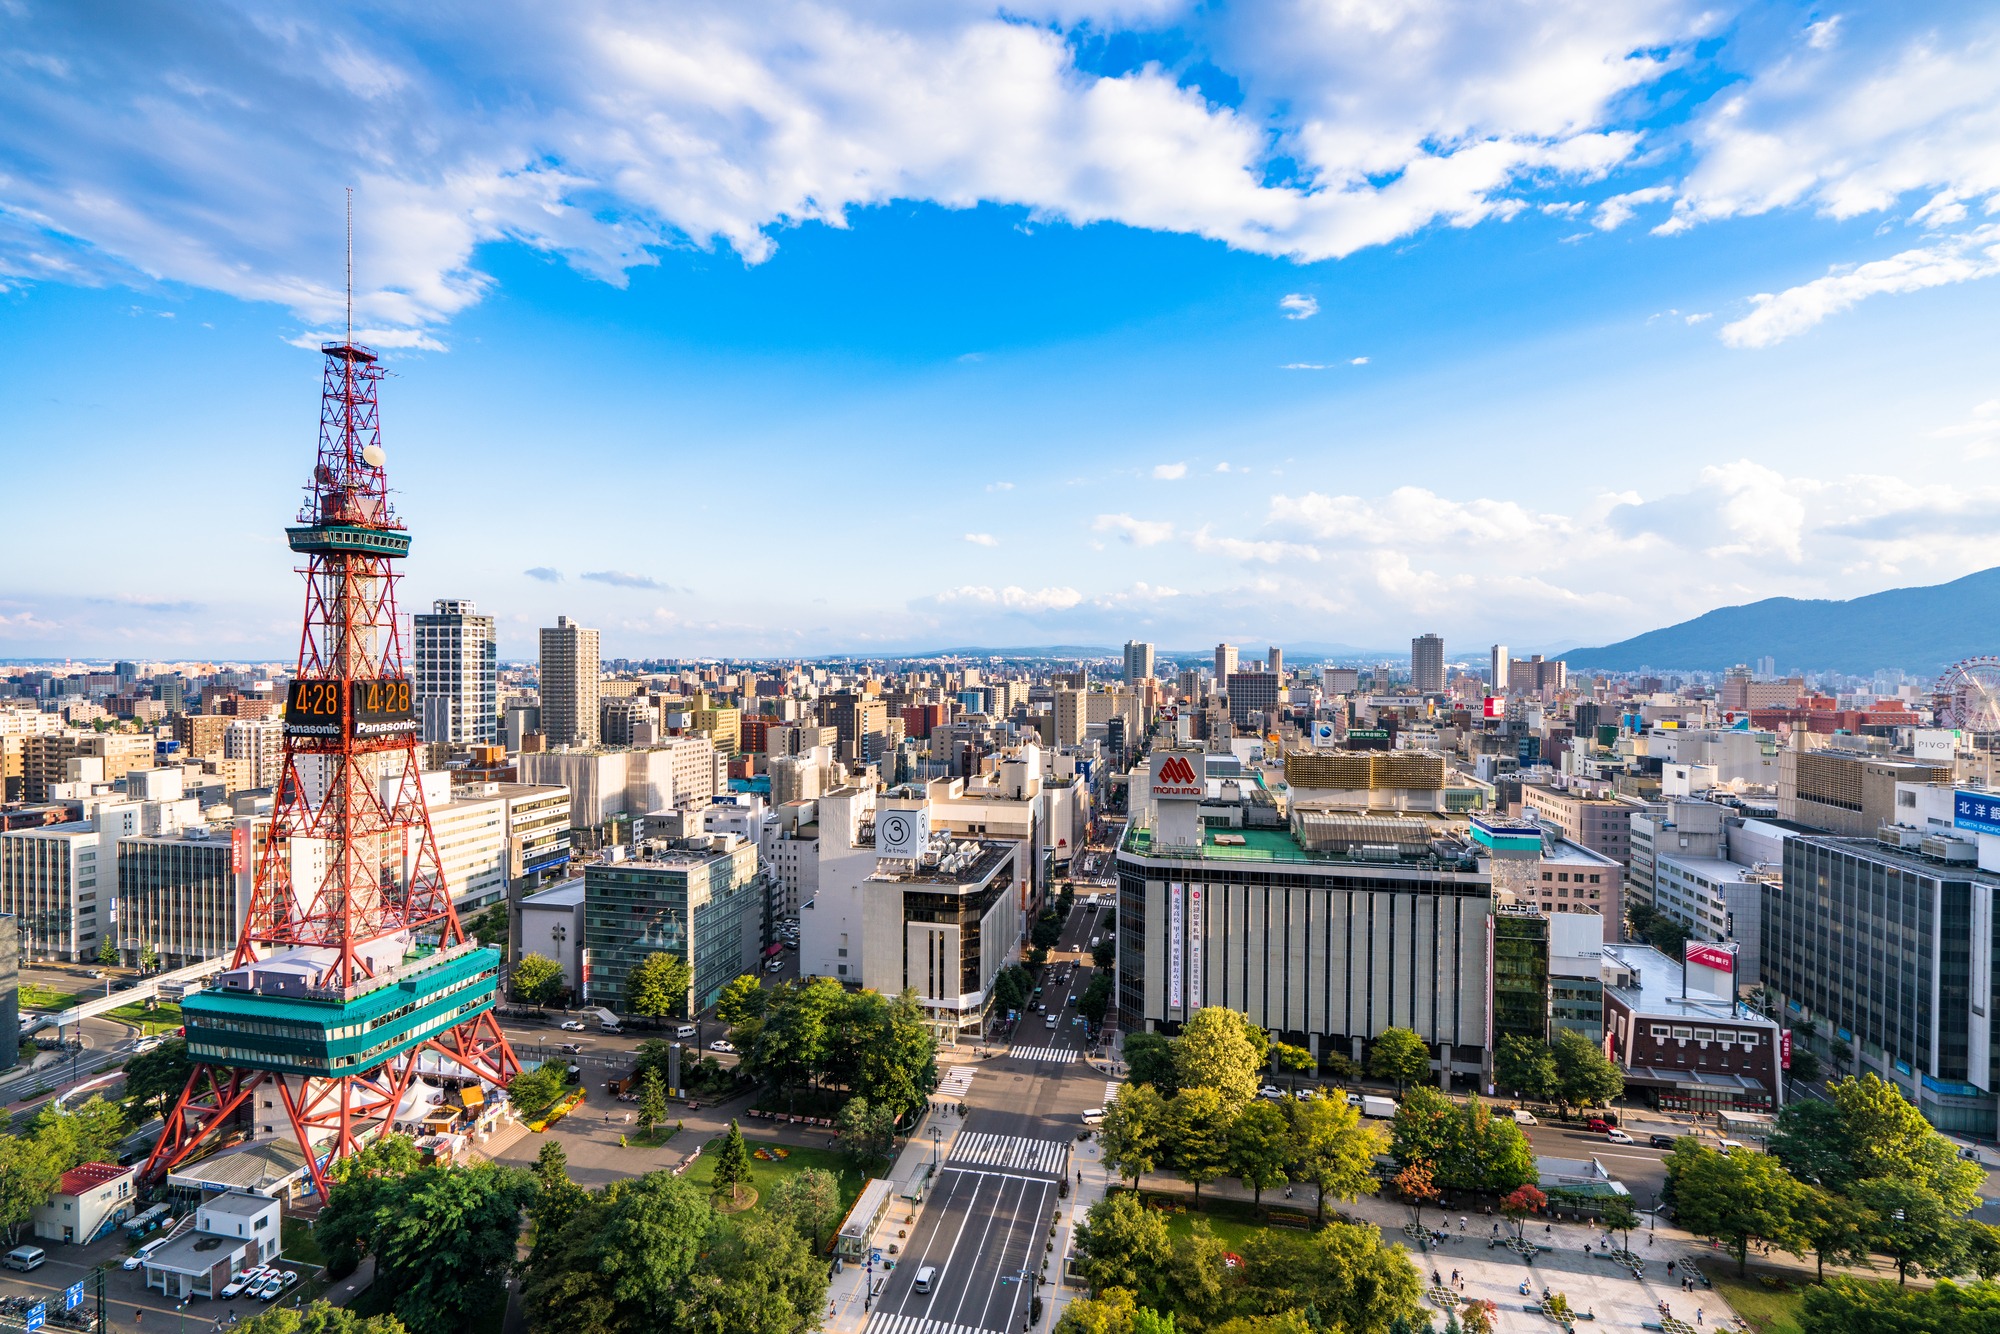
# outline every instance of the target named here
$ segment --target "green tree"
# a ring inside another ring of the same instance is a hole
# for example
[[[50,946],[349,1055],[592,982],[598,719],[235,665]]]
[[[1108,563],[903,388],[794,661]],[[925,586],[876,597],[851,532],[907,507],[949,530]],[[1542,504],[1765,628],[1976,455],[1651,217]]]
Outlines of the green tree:
[[[1090,1025],[1094,1027],[1101,1024],[1109,1008],[1113,992],[1111,975],[1100,972],[1094,976],[1079,999],[1077,1008]]]
[[[1259,1100],[1244,1107],[1230,1124],[1228,1137],[1229,1167],[1253,1193],[1260,1206],[1262,1190],[1287,1184],[1290,1159],[1290,1125],[1284,1112],[1277,1105]]]
[[[770,1190],[764,1200],[764,1207],[777,1216],[788,1218],[818,1251],[836,1220],[841,1201],[839,1182],[833,1174],[821,1168],[804,1168],[783,1177]]]
[[[1535,1156],[1520,1127],[1510,1117],[1493,1116],[1477,1095],[1468,1097],[1455,1112],[1453,1179],[1450,1183],[1454,1188],[1503,1194],[1538,1178]]]
[[[523,956],[511,974],[511,986],[514,997],[527,1004],[543,1007],[557,1003],[568,990],[561,965],[556,961],[536,953],[530,953]]]
[[[510,935],[509,914],[508,906],[504,903],[498,903],[463,922],[463,928],[467,935],[484,947],[499,947],[504,953]]]
[[[766,996],[756,973],[747,973],[738,976],[723,987],[716,1004],[716,1016],[722,1022],[733,1027],[753,1018],[761,1018],[765,1012]]]
[[[2000,1229],[1985,1223],[1969,1220],[1962,1224],[1962,1237],[1964,1266],[1984,1281],[1992,1281],[2000,1272]]]
[[[1172,1039],[1158,1033],[1134,1033],[1126,1035],[1123,1044],[1123,1055],[1132,1083],[1152,1086],[1164,1096],[1171,1096],[1178,1088]]]
[[[1182,1090],[1169,1104],[1169,1135],[1180,1170],[1194,1186],[1197,1204],[1202,1185],[1221,1176],[1229,1169],[1229,1126],[1233,1116],[1219,1091],[1205,1087],[1189,1087]]]
[[[1895,1087],[1870,1074],[1844,1079],[1831,1086],[1831,1095],[1841,1114],[1842,1133],[1841,1146],[1851,1167],[1852,1180],[1891,1178],[1919,1186],[1936,1194],[1944,1208],[1952,1214],[1964,1214],[1977,1206],[1984,1170],[1960,1157],[1953,1143],[1937,1132]]]
[[[238,1334],[406,1334],[406,1327],[393,1315],[361,1316],[350,1308],[337,1306],[324,1301],[316,1301],[301,1309],[273,1306],[233,1326]]]
[[[872,1104],[865,1096],[855,1095],[842,1106],[836,1118],[836,1140],[842,1150],[858,1162],[869,1162],[887,1157],[894,1145],[895,1113],[890,1106]]]
[[[752,1159],[737,1121],[733,1118],[717,1153],[712,1171],[711,1186],[716,1195],[728,1190],[732,1204],[740,1202],[742,1187],[750,1180]]]
[[[1256,1097],[1268,1043],[1262,1031],[1251,1025],[1246,1015],[1217,1005],[1197,1009],[1183,1026],[1173,1048],[1177,1084],[1181,1090],[1206,1087],[1220,1094],[1223,1104],[1233,1110]]]
[[[1143,1084],[1130,1084],[1121,1090],[1119,1098],[1105,1109],[1105,1115],[1097,1130],[1104,1163],[1122,1176],[1131,1177],[1135,1189],[1145,1173],[1154,1170],[1160,1158],[1162,1144],[1169,1122],[1166,1102],[1153,1087]]]
[[[1965,1255],[1966,1233],[1957,1210],[1952,1209],[1941,1195],[1918,1181],[1880,1177],[1857,1183],[1853,1199],[1875,1216],[1871,1246],[1895,1262],[1899,1283],[1906,1283],[1911,1270],[1942,1276],[1958,1272]]]
[[[19,1240],[20,1229],[30,1221],[34,1210],[47,1203],[59,1185],[61,1173],[67,1169],[47,1145],[29,1135],[0,1135],[0,1227],[5,1227],[9,1246]]]
[[[802,983],[790,983],[767,993],[765,1014],[753,1046],[745,1053],[746,1065],[755,1078],[789,1095],[809,1083],[826,1064],[830,1019],[847,1003],[845,990],[834,979],[820,978]]]
[[[1046,950],[1052,949],[1060,942],[1061,930],[1060,919],[1051,911],[1037,918],[1031,930],[1031,942],[1033,946]]]
[[[1640,1219],[1629,1195],[1613,1195],[1600,1200],[1598,1204],[1598,1222],[1609,1232],[1620,1234],[1622,1248],[1629,1250],[1629,1232],[1639,1225]]]
[[[1517,1035],[1502,1036],[1496,1052],[1495,1077],[1499,1086],[1513,1091],[1521,1097],[1539,1101],[1553,1100],[1560,1088],[1553,1052],[1547,1044]]]
[[[1292,1075],[1310,1073],[1315,1067],[1316,1063],[1310,1049],[1275,1041],[1270,1044],[1269,1053],[1273,1068],[1281,1074]]]
[[[1589,1107],[1607,1104],[1622,1095],[1624,1087],[1623,1073],[1604,1054],[1599,1046],[1581,1033],[1566,1029],[1558,1032],[1553,1045],[1553,1057],[1556,1070],[1559,1100],[1567,1106]]]
[[[141,1117],[164,1116],[186,1087],[192,1068],[188,1058],[186,1042],[180,1038],[169,1038],[151,1050],[132,1057],[125,1065],[125,1095],[138,1109]]]
[[[355,1154],[334,1162],[330,1173],[332,1180],[324,1207],[315,1223],[314,1236],[321,1249],[330,1275],[338,1279],[352,1273],[374,1246],[378,1205],[392,1187],[423,1166],[422,1156],[408,1137],[391,1134],[380,1136]]]
[[[529,1210],[537,1246],[558,1235],[571,1218],[582,1208],[588,1197],[587,1192],[573,1182],[567,1173],[566,1154],[560,1142],[550,1138],[541,1145],[533,1171],[537,1189]]]
[[[1826,1264],[1849,1265],[1864,1263],[1869,1253],[1869,1242],[1877,1220],[1872,1213],[1851,1199],[1816,1186],[1801,1183],[1801,1193],[1795,1208],[1795,1218],[1802,1238],[1814,1251],[1819,1278],[1824,1281]]]
[[[535,1070],[519,1073],[508,1085],[509,1096],[522,1119],[530,1121],[537,1120],[565,1095],[566,1067],[562,1061],[544,1061]]]
[[[157,972],[160,967],[160,961],[156,950],[151,944],[145,944],[140,950],[138,963],[140,971],[145,974]]]
[[[1818,1287],[1807,1288],[1802,1298],[1803,1326],[1814,1334],[1989,1334],[2000,1327],[2000,1287],[1985,1282],[1963,1286],[1942,1279],[1932,1288],[1913,1289],[1837,1276]]]
[[[1375,1227],[1334,1222],[1307,1236],[1268,1228],[1253,1235],[1241,1247],[1244,1268],[1243,1301],[1250,1314],[1281,1317],[1287,1312],[1309,1316],[1310,1328],[1349,1334],[1376,1334],[1392,1329],[1400,1319],[1411,1330],[1429,1328],[1421,1306],[1422,1280],[1402,1248],[1384,1245]],[[1290,1333],[1300,1326],[1280,1324],[1274,1328]]]
[[[1135,1194],[1120,1192],[1095,1203],[1074,1235],[1078,1270],[1095,1293],[1118,1287],[1137,1293],[1154,1290],[1172,1249],[1165,1223],[1141,1205]]]
[[[1767,1143],[1768,1150],[1801,1182],[1841,1192],[1851,1187],[1855,1179],[1846,1119],[1839,1104],[1814,1098],[1803,1098],[1788,1104],[1779,1112]]]
[[[96,956],[98,963],[104,967],[116,967],[120,961],[119,951],[116,945],[110,937],[106,936],[102,941]]]
[[[824,1314],[828,1279],[825,1265],[815,1258],[804,1237],[782,1221],[755,1210],[711,1231],[708,1249],[685,1298],[671,1314],[671,1329],[732,1334],[789,1334],[813,1327]]]
[[[1317,1188],[1316,1216],[1323,1219],[1327,1199],[1351,1200],[1374,1191],[1377,1183],[1374,1171],[1376,1157],[1389,1149],[1388,1137],[1377,1127],[1362,1122],[1357,1109],[1340,1100],[1318,1099],[1308,1102],[1289,1101],[1283,1106],[1291,1125],[1290,1147],[1292,1179],[1312,1182]]]
[[[1184,1316],[1193,1327],[1205,1328],[1221,1314],[1230,1284],[1227,1248],[1203,1219],[1195,1218],[1186,1233],[1170,1236],[1169,1255],[1157,1273],[1153,1291],[1140,1293],[1148,1307]]]
[[[860,1046],[855,1055],[853,1077],[847,1081],[850,1087],[866,1095],[875,1106],[888,1108],[892,1119],[900,1119],[923,1107],[937,1086],[936,1035],[924,1019],[922,1007],[913,990],[907,989],[887,1002],[874,993],[864,993],[872,1000],[859,1027]]]
[[[1761,1239],[1801,1254],[1805,1243],[1798,1214],[1803,1201],[1803,1188],[1770,1155],[1740,1151],[1719,1153],[1690,1139],[1683,1139],[1665,1160],[1677,1223],[1694,1233],[1719,1240],[1738,1258],[1739,1275],[1745,1273],[1750,1242]]]
[[[630,970],[627,979],[627,1008],[630,1013],[652,1019],[684,1015],[689,1002],[689,992],[692,986],[692,969],[686,960],[675,954],[656,952],[648,955]]]
[[[1092,948],[1092,962],[1097,969],[1107,971],[1114,967],[1116,955],[1116,943],[1111,933],[1106,932]]]
[[[448,1334],[498,1323],[506,1303],[506,1281],[514,1266],[524,1209],[536,1193],[532,1174],[488,1163],[465,1167],[428,1167],[391,1182],[378,1193],[374,1212],[376,1272],[363,1310],[394,1313],[413,1334]]]
[[[1418,1033],[1406,1028],[1388,1027],[1378,1034],[1368,1053],[1367,1068],[1371,1077],[1390,1081],[1396,1084],[1400,1096],[1407,1086],[1424,1082],[1430,1074],[1430,1051]]]
[[[1138,1313],[1134,1293],[1121,1287],[1101,1290],[1096,1296],[1079,1298],[1070,1302],[1055,1325],[1054,1334],[1134,1334],[1136,1317]],[[1171,1331],[1171,1316],[1167,1329]]]
[[[44,1105],[26,1124],[25,1132],[43,1148],[60,1173],[86,1162],[107,1160],[115,1156],[117,1145],[129,1126],[123,1107],[94,1095],[75,1109],[64,1109],[52,1102]]]
[[[1459,1126],[1454,1105],[1440,1090],[1425,1084],[1420,1084],[1410,1090],[1399,1105],[1391,1123],[1391,1153],[1400,1164],[1424,1163],[1439,1172],[1457,1163]],[[1446,1180],[1447,1186],[1461,1183]]]
[[[648,1067],[642,1071],[640,1078],[640,1096],[637,1119],[641,1132],[649,1135],[666,1121],[668,1113],[664,1084],[659,1071],[656,1067]]]
[[[546,1247],[537,1247],[522,1294],[530,1325],[539,1334],[600,1334],[608,1329],[655,1330],[675,1328],[670,1322],[687,1301],[699,1259],[710,1242],[716,1217],[707,1195],[691,1182],[664,1171],[618,1181],[591,1195],[587,1203]]]

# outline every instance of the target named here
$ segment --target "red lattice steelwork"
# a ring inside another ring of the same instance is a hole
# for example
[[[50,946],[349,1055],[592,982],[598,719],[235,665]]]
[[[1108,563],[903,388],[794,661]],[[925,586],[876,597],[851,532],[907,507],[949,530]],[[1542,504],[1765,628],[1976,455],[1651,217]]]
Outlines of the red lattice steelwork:
[[[410,703],[396,608],[396,568],[409,540],[390,502],[375,391],[383,372],[373,353],[350,340],[326,344],[318,456],[291,545],[307,557],[305,610],[294,691],[319,691],[336,719],[325,735],[296,734],[289,718],[270,829],[257,856],[252,896],[230,966],[236,968],[300,946],[329,951],[313,986],[324,993],[351,991],[381,970],[366,946],[392,936],[449,950],[466,940],[449,895],[421,787],[416,728],[391,721],[376,735],[357,735],[363,693],[401,690],[404,711]],[[427,1050],[494,1084],[504,1085],[520,1068],[490,1009],[363,1073],[326,1079],[218,1066],[197,1066],[146,1168],[147,1179],[157,1179],[193,1155],[263,1086],[276,1085],[316,1183],[324,1191],[323,1164],[351,1152],[366,1129],[394,1114]]]

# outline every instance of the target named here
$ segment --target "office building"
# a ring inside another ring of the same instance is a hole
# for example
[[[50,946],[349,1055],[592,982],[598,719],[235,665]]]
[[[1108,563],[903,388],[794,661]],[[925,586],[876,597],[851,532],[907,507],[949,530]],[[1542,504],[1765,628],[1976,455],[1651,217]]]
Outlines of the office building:
[[[1631,858],[1632,816],[1661,814],[1666,806],[1583,786],[1563,788],[1545,784],[1522,782],[1521,794],[1524,811],[1559,830],[1566,839],[1625,866]]]
[[[1445,688],[1444,644],[1441,637],[1433,633],[1427,633],[1412,640],[1411,656],[1413,688],[1421,694],[1441,694]]]
[[[1496,904],[1493,913],[1492,1029],[1495,1048],[1504,1037],[1518,1037],[1540,1045],[1549,1041],[1551,965],[1549,919],[1530,903]]]
[[[1140,682],[1153,678],[1155,674],[1155,646],[1150,643],[1128,641],[1124,647],[1124,681],[1129,686],[1137,686]]]
[[[110,905],[116,890],[115,846],[105,846],[96,820],[82,820],[36,828],[0,832],[0,913],[12,915],[19,931],[24,960],[47,959],[84,963],[95,955],[110,923]]]
[[[577,750],[521,754],[518,759],[518,776],[523,784],[565,788],[569,795],[570,828],[607,831],[622,827],[627,838],[631,822],[648,813],[705,804],[728,785],[722,759],[705,737],[670,737],[652,745],[623,750]]]
[[[424,741],[459,746],[496,743],[499,735],[497,641],[494,617],[478,614],[472,600],[434,600],[432,612],[413,615],[413,689]]]
[[[248,786],[255,788],[275,788],[280,781],[283,759],[284,725],[277,719],[231,719],[223,732],[223,758],[247,762]]]
[[[1227,679],[1227,691],[1231,722],[1239,728],[1249,728],[1255,725],[1253,720],[1260,720],[1267,731],[1275,724],[1278,707],[1280,675],[1272,671],[1240,670],[1231,673]]]
[[[582,953],[586,937],[585,901],[586,893],[585,879],[578,876],[522,898],[515,916],[518,928],[509,935],[512,963],[531,952],[552,960],[560,966],[565,984],[572,998],[583,995]]]
[[[551,748],[591,748],[599,743],[599,712],[601,668],[599,631],[571,624],[566,617],[559,616],[557,626],[540,630],[539,691],[540,718],[545,744]]]
[[[849,691],[829,695],[820,702],[820,723],[834,727],[836,738],[836,754],[839,759],[850,762],[871,760],[878,757],[869,753],[870,738],[879,738],[885,732],[888,720],[887,706],[878,696]]]
[[[1488,682],[1490,694],[1505,695],[1509,692],[1510,662],[1508,646],[1501,644],[1491,645]]]
[[[228,954],[234,948],[249,900],[248,830],[239,835],[232,828],[194,825],[169,835],[127,837],[119,841],[117,862],[118,918],[112,937],[124,963],[133,967],[147,948],[152,949],[165,969],[175,969]]]
[[[1896,819],[1895,796],[1898,783],[1933,784],[1953,782],[1955,770],[1951,763],[1934,763],[1846,749],[1802,750],[1793,746],[1779,752],[1778,816],[1838,835],[1866,838]]]
[[[1022,932],[1016,845],[992,840],[964,840],[937,833],[919,858],[878,858],[875,872],[859,887],[861,985],[891,996],[914,989],[929,1025],[943,1043],[983,1037],[992,1017],[989,1006],[994,979],[1013,960]]]
[[[22,774],[23,800],[32,803],[47,801],[56,785],[78,780],[72,770],[73,761],[94,760],[99,763],[89,770],[97,782],[115,784],[132,769],[153,767],[155,756],[154,738],[148,734],[64,731],[26,734],[22,747]]]
[[[1214,681],[1217,688],[1226,690],[1230,676],[1238,670],[1238,651],[1235,646],[1219,642],[1214,651]]]
[[[1603,945],[1604,1021],[1610,1056],[1623,1070],[1628,1094],[1642,1097],[1661,1110],[1708,1116],[1721,1112],[1775,1113],[1782,1104],[1784,1051],[1779,1024],[1736,1000],[1726,952],[1711,949],[1712,966],[1684,965],[1643,944]]]
[[[716,1003],[724,984],[757,967],[762,942],[763,892],[758,878],[756,844],[725,835],[698,841],[700,846],[644,849],[638,857],[593,863],[584,869],[587,1003],[629,1014],[627,979],[632,969],[651,953],[669,952],[688,962],[694,974],[686,1014]]]
[[[1838,1041],[1852,1053],[1852,1066],[1838,1067],[1828,1060],[1828,1076],[1871,1071],[1892,1084],[1940,1130],[1994,1139],[2000,1058],[1993,1019],[2000,1000],[1993,960],[1996,943],[1994,901],[2000,878],[1979,868],[1975,843],[1952,836],[1912,830],[1911,848],[1876,839],[1798,836],[1785,841],[1782,883],[1763,886],[1762,980],[1781,1000],[1781,1013],[1796,1030],[1811,1021],[1815,1046],[1824,1057]]]
[[[1490,874],[1460,824],[1436,817],[1293,809],[1288,820],[1267,819],[1248,801],[1195,796],[1209,787],[1202,778],[1162,768],[1198,762],[1193,752],[1155,752],[1151,772],[1152,814],[1131,824],[1118,852],[1119,1005],[1128,1031],[1174,1031],[1201,1005],[1223,1005],[1247,1012],[1251,1022],[1317,1054],[1362,1058],[1365,1045],[1389,1025],[1413,1028],[1429,1044],[1442,1070],[1476,1079],[1488,1064],[1489,971],[1493,893]]]

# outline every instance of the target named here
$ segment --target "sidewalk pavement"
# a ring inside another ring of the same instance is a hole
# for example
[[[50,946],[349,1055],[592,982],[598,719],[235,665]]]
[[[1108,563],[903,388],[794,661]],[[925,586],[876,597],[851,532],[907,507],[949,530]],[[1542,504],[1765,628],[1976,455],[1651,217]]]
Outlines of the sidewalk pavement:
[[[848,1262],[830,1279],[829,1309],[823,1329],[830,1334],[861,1334],[873,1312],[872,1298],[887,1283],[888,1269],[873,1263],[873,1254],[879,1252],[885,1261],[900,1261],[903,1250],[898,1232],[908,1233],[921,1207],[897,1195],[869,1239],[871,1258],[861,1263]],[[927,1112],[909,1135],[889,1172],[888,1180],[901,1183],[929,1166],[933,1156],[941,1166],[947,1158],[965,1119],[956,1113]],[[940,1133],[934,1142],[931,1136],[933,1127]],[[932,1182],[926,1184],[925,1193],[927,1198]]]

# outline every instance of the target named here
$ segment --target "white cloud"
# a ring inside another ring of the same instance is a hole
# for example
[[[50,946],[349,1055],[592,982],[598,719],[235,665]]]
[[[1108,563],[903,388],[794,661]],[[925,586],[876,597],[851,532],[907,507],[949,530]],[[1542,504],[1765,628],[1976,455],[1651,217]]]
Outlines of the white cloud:
[[[1155,465],[1152,470],[1152,477],[1156,480],[1178,480],[1184,477],[1188,470],[1187,465],[1183,462]]]
[[[1831,48],[1838,39],[1838,32],[1842,19],[1841,15],[1834,15],[1824,20],[1810,24],[1806,28],[1807,45],[1814,50],[1825,50]]]
[[[1070,587],[1047,587],[1032,591],[1016,586],[1008,586],[997,590],[988,586],[973,586],[967,585],[940,593],[935,600],[941,603],[973,603],[1030,613],[1064,610],[1075,606],[1083,600],[1082,594]]]
[[[1285,318],[1292,320],[1303,320],[1311,318],[1319,312],[1319,304],[1316,298],[1309,295],[1293,293],[1285,296],[1278,303],[1281,309],[1286,312]]]
[[[1174,528],[1172,522],[1139,520],[1128,514],[1099,514],[1093,524],[1093,531],[1114,534],[1130,544],[1142,547],[1153,546],[1168,540],[1173,534]]]
[[[984,490],[990,493],[1008,492],[1016,488],[1012,481],[995,481],[985,485]]]
[[[1823,277],[1779,293],[1754,295],[1752,313],[1722,327],[1719,335],[1726,345],[1741,348],[1765,348],[1802,332],[1869,297],[1884,294],[1906,293],[2000,274],[2000,224],[1987,224],[1962,235],[1939,237],[1934,243],[1904,251],[1884,260],[1837,268]]]
[[[1367,356],[1359,356],[1351,359],[1349,363],[1351,365],[1359,366],[1368,364],[1371,359]]]
[[[963,539],[968,543],[990,548],[999,545],[998,539],[990,533],[965,533]]]
[[[1212,535],[1210,526],[1205,525],[1191,536],[1191,543],[1198,552],[1217,555],[1239,561],[1272,565],[1290,562],[1318,563],[1322,557],[1319,549],[1311,545],[1274,540],[1253,540]]]
[[[1614,195],[1599,204],[1593,224],[1598,230],[1611,231],[1622,225],[1634,216],[1638,205],[1666,200],[1674,195],[1673,187],[1662,185]]]
[[[1291,370],[1303,370],[1312,371],[1329,369],[1333,368],[1330,364],[1316,363],[1288,363],[1281,366],[1280,369]]]

